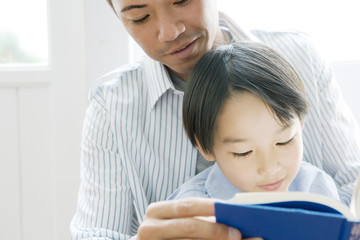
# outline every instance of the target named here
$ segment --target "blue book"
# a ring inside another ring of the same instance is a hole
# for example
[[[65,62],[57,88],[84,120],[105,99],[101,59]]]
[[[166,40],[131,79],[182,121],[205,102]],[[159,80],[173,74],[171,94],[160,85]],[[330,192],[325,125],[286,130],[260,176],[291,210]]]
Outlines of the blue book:
[[[267,240],[336,240],[360,240],[360,221],[359,217],[360,205],[360,199],[356,199],[359,191],[355,189],[355,193],[352,200],[351,207],[332,199],[318,194],[298,192],[277,192],[243,193],[236,194],[233,198],[227,201],[215,203],[215,211],[216,221],[236,228],[240,230],[244,238],[255,237],[261,237]]]

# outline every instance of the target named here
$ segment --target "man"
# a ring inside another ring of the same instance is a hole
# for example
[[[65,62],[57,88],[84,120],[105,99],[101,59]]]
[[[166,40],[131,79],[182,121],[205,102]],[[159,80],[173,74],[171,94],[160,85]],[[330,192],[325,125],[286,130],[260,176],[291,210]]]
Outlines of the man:
[[[142,62],[124,67],[109,74],[96,83],[90,95],[90,104],[85,118],[82,144],[81,177],[77,212],[72,221],[71,228],[73,239],[126,239],[136,235],[140,239],[241,239],[240,231],[193,216],[214,216],[213,200],[205,199],[192,199],[163,202],[178,186],[206,167],[206,162],[191,145],[183,129],[182,116],[183,89],[191,70],[204,53],[216,46],[234,41],[259,41],[278,49],[293,65],[303,80],[311,105],[304,129],[304,159],[323,169],[335,179],[341,198],[344,202],[349,202],[354,181],[360,171],[360,147],[354,135],[356,125],[352,118],[341,112],[343,104],[337,86],[330,70],[312,49],[305,36],[299,33],[255,31],[251,34],[244,31],[223,14],[219,16],[215,0],[112,0],[111,5],[129,33],[148,55]]]

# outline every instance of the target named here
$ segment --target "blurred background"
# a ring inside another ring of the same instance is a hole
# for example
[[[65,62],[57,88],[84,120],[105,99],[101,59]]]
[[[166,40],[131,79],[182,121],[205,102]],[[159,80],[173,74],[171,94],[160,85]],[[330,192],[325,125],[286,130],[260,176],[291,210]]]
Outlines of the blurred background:
[[[76,207],[76,198],[79,181],[79,166],[82,123],[87,105],[87,94],[92,83],[101,75],[128,62],[138,59],[143,53],[124,30],[121,24],[104,0],[71,1],[39,0],[28,1],[24,0],[0,0],[0,190],[0,239],[24,240],[69,239],[69,224]],[[261,28],[272,30],[294,29],[307,33],[312,39],[314,44],[332,65],[345,99],[359,122],[360,118],[359,96],[360,82],[360,20],[358,0],[319,0],[315,1],[257,0],[218,0],[219,9],[232,17],[243,27],[248,29]]]

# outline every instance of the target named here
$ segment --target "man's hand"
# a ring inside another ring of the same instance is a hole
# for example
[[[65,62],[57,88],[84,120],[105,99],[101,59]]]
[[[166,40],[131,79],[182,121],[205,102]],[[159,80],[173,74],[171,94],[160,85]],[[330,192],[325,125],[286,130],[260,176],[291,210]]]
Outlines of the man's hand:
[[[140,226],[138,232],[138,240],[144,240],[155,239],[159,240],[168,239],[195,239],[218,240],[226,239],[237,240],[242,239],[241,234],[238,230],[212,221],[208,221],[202,218],[196,218],[199,217],[214,217],[214,200],[202,198],[186,198],[188,199],[175,200],[158,202],[151,204],[148,208],[142,224]],[[260,239],[261,238],[255,238],[251,240]]]

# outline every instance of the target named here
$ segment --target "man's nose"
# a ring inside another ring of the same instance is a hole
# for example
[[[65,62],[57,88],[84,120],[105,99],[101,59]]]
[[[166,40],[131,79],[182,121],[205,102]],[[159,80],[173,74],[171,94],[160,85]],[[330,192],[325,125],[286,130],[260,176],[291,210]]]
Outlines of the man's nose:
[[[160,42],[167,42],[175,40],[178,36],[184,32],[185,32],[185,23],[184,25],[181,21],[177,21],[169,20],[170,19],[166,20],[159,21],[159,29],[158,38]]]

